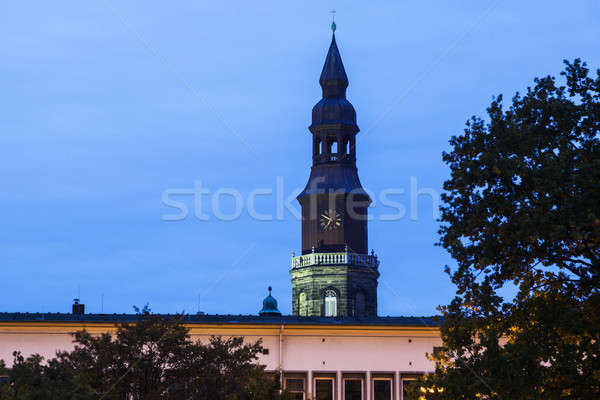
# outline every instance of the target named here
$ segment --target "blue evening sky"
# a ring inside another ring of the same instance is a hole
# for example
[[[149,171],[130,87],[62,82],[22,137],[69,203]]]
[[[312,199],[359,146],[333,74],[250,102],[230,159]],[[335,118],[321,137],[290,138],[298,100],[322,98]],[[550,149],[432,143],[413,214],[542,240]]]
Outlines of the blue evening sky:
[[[593,69],[600,67],[600,4],[596,1],[462,1],[458,2],[322,1],[301,2],[111,1],[3,2],[0,29],[0,157],[2,225],[0,231],[0,311],[67,312],[78,293],[90,313],[103,312],[132,312],[132,306],[148,303],[155,312],[196,312],[200,295],[200,309],[206,313],[256,314],[270,284],[283,314],[291,313],[290,252],[300,250],[300,222],[284,208],[282,220],[258,221],[245,213],[233,221],[219,221],[210,212],[212,195],[221,188],[237,189],[247,207],[247,197],[254,189],[274,189],[281,178],[284,198],[306,183],[311,162],[310,111],[320,97],[319,76],[330,40],[330,10],[336,7],[337,40],[350,81],[348,97],[355,107],[361,132],[356,140],[361,181],[377,198],[384,189],[405,189],[405,194],[389,196],[406,207],[407,215],[398,221],[382,221],[380,215],[394,211],[376,202],[369,228],[370,245],[380,257],[379,315],[429,315],[453,297],[454,289],[442,268],[454,263],[443,249],[433,246],[438,237],[430,197],[418,196],[416,221],[410,219],[410,181],[415,176],[418,187],[440,191],[449,171],[440,159],[451,135],[460,134],[470,115],[483,115],[493,95],[525,90],[535,76],[560,73],[563,59],[583,58]],[[197,180],[211,192],[202,201],[210,221],[194,218],[192,196],[178,196],[191,210],[187,219],[172,223],[161,218],[175,212],[160,201],[165,189],[192,189]],[[257,196],[255,209],[262,214],[277,214],[276,196]],[[225,214],[235,211],[233,198],[225,196],[219,205]]]

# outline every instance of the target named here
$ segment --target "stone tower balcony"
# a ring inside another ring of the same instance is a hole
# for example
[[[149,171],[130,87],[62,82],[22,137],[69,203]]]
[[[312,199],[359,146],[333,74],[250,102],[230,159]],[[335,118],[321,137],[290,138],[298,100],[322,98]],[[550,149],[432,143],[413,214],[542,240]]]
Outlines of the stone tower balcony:
[[[377,271],[379,264],[378,258],[372,251],[371,255],[354,253],[345,251],[347,252],[340,252],[312,253],[298,256],[292,255],[291,265],[292,269],[313,266],[341,265],[373,268],[373,270]]]

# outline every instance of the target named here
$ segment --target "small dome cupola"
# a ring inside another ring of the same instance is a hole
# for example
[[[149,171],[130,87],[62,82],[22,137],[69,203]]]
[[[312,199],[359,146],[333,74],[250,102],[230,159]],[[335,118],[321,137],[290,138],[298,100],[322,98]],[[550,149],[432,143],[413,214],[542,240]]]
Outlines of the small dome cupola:
[[[263,307],[261,311],[260,309],[259,316],[281,316],[281,312],[278,309],[278,304],[276,299],[271,295],[272,288],[270,285],[268,288],[269,293],[267,297],[263,301]]]

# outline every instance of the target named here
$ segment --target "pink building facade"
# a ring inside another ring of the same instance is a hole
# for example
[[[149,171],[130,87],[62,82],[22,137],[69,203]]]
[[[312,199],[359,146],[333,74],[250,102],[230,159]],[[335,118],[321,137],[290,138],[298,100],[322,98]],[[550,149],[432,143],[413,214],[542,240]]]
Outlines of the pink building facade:
[[[262,340],[265,351],[259,361],[268,371],[281,372],[283,386],[301,400],[334,400],[345,399],[358,400],[405,399],[403,389],[416,377],[433,371],[434,365],[425,355],[433,353],[435,348],[441,345],[438,326],[429,318],[408,317],[370,318],[364,320],[298,317],[217,316],[201,315],[187,317],[185,323],[194,339],[205,341],[212,335],[244,337],[246,341]],[[71,333],[84,328],[95,334],[113,331],[117,322],[135,320],[135,315],[10,314],[0,312],[0,359],[4,359],[10,368],[12,360],[12,352],[19,349],[25,356],[36,353],[48,358],[53,357],[57,350],[67,350],[73,347]]]

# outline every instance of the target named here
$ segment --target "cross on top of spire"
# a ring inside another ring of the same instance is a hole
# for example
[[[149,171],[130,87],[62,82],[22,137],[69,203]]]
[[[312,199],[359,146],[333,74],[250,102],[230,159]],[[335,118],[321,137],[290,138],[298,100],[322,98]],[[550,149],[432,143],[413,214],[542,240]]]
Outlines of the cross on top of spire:
[[[331,28],[333,33],[335,33],[336,28],[335,17],[335,13],[336,13],[335,9],[332,9],[331,13],[332,15],[332,21]]]

